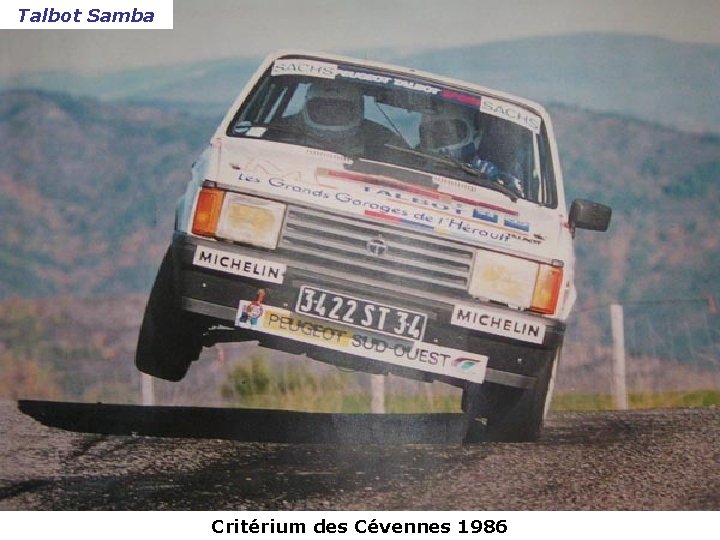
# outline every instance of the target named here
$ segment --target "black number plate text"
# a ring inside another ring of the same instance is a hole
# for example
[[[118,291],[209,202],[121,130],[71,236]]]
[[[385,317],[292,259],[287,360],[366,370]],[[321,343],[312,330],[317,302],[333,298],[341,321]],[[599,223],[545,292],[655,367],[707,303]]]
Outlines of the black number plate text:
[[[376,331],[403,338],[422,340],[425,331],[427,316],[424,314],[353,297],[313,287],[302,286],[295,308],[296,312],[369,330]]]

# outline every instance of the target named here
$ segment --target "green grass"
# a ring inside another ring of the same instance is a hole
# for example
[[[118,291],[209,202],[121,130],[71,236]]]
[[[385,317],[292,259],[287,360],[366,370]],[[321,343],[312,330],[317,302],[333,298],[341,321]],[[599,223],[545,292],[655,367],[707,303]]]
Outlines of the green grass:
[[[686,392],[636,393],[630,393],[628,398],[630,409],[675,408],[709,407],[720,406],[720,391],[714,390],[699,390]],[[550,410],[559,411],[610,410],[614,409],[611,395],[605,394],[556,394],[553,398]]]
[[[242,407],[295,410],[311,412],[371,413],[371,397],[367,385],[367,375],[337,370],[321,373],[305,370],[301,365],[279,368],[260,354],[253,354],[246,362],[234,368],[221,390],[223,396]],[[446,392],[435,392],[431,390],[426,392],[402,393],[387,391],[385,397],[385,412],[392,413],[460,412],[459,398]]]

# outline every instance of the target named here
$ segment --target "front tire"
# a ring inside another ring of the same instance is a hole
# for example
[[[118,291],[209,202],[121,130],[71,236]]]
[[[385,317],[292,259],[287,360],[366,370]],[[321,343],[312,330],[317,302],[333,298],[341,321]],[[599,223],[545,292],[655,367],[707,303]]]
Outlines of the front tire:
[[[174,273],[172,249],[168,247],[159,269],[146,306],[139,334],[135,360],[136,366],[139,370],[152,376],[176,382],[184,378],[191,363],[197,359],[202,349],[202,336],[205,329],[195,318],[181,309],[174,285]]]
[[[559,354],[551,357],[538,374],[532,386],[523,390],[490,383],[478,384],[469,384],[464,388],[462,398],[462,409],[468,422],[464,443],[482,442],[532,442],[538,440],[552,393],[552,385]]]

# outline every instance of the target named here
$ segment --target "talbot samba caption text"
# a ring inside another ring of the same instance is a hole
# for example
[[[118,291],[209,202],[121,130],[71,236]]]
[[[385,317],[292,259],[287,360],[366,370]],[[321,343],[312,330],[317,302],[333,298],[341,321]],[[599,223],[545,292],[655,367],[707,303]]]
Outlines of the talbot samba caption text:
[[[104,0],[100,2],[93,0],[51,1],[44,5],[24,0],[7,0],[0,10],[1,28],[16,29],[108,29],[116,28],[135,29],[173,29],[173,0]]]
[[[110,22],[129,23],[148,23],[153,22],[155,15],[152,11],[142,11],[133,6],[132,11],[105,11],[98,8],[89,9],[86,16],[82,9],[77,8],[71,11],[57,11],[53,8],[45,8],[40,11],[35,11],[29,8],[19,8],[19,23],[69,23],[71,22],[80,23],[84,21],[90,23],[106,23]]]

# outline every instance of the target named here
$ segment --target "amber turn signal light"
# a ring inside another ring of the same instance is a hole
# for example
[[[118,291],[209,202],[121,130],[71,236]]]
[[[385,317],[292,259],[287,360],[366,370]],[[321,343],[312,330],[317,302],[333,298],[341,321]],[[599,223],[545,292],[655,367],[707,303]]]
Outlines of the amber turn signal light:
[[[199,193],[193,223],[192,230],[193,234],[204,236],[214,236],[216,232],[218,222],[224,201],[225,191],[215,188],[203,187]]]
[[[540,264],[530,310],[535,312],[542,313],[551,314],[555,312],[563,280],[563,269],[560,267],[556,267]]]

